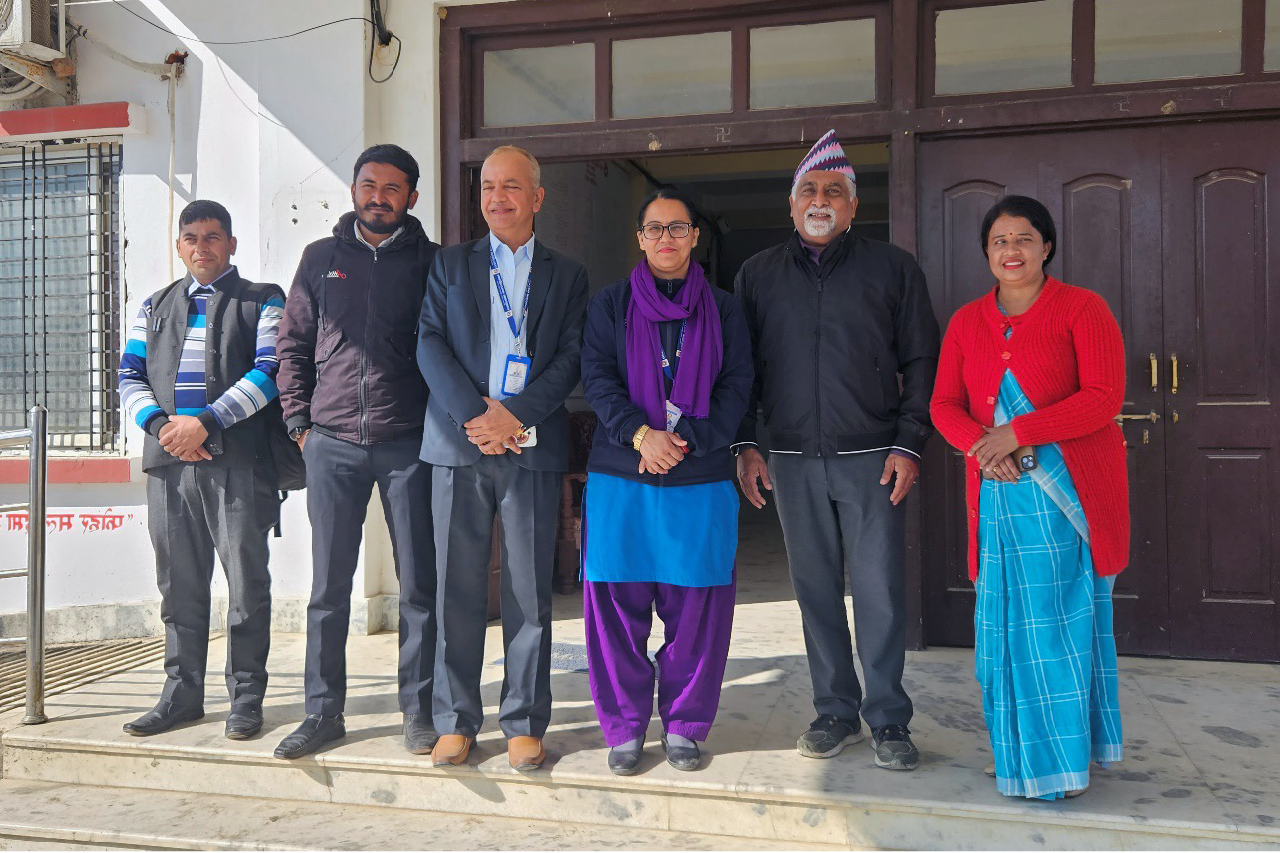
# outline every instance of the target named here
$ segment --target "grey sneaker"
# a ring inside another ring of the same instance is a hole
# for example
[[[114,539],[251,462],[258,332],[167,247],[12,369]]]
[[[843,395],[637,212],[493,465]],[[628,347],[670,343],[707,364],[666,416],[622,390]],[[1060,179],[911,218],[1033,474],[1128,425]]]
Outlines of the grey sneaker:
[[[894,770],[913,770],[918,766],[919,758],[918,748],[911,742],[907,725],[889,724],[872,728],[872,745],[875,752],[875,762],[878,767]]]
[[[809,730],[797,740],[797,750],[803,756],[813,758],[829,758],[839,753],[845,746],[862,741],[864,737],[859,720],[855,719],[851,721],[827,714],[821,714],[811,724]]]

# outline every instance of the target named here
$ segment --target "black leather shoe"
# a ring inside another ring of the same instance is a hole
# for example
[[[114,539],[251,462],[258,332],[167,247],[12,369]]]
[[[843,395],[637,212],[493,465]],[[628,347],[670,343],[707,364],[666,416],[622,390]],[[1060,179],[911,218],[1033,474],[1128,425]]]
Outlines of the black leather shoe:
[[[643,747],[632,750],[622,750],[618,748],[611,748],[607,760],[609,770],[615,775],[624,776],[634,775],[638,770],[642,754]]]
[[[225,735],[228,739],[237,740],[243,740],[254,736],[261,730],[263,723],[263,715],[261,707],[256,705],[242,705],[233,707],[226,721],[225,730]]]
[[[420,755],[430,754],[439,737],[434,728],[431,716],[426,714],[403,714],[403,739],[406,750],[411,754]]]
[[[150,711],[131,722],[124,724],[123,729],[126,733],[136,736],[146,736],[158,734],[169,730],[181,724],[201,719],[204,714],[202,706],[180,706],[162,700]]]
[[[324,716],[313,713],[305,719],[296,730],[284,739],[274,752],[274,757],[281,759],[295,759],[311,754],[327,743],[345,737],[344,717],[340,714],[336,716]]]
[[[696,743],[692,747],[674,746],[669,744],[665,732],[661,740],[669,764],[676,769],[684,771],[692,771],[698,769],[700,762],[700,751]]]

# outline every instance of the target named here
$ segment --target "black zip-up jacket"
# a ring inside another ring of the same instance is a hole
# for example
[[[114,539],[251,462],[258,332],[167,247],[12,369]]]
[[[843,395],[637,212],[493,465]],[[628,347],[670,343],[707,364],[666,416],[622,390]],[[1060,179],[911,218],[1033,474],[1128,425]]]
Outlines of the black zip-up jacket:
[[[770,451],[830,456],[893,447],[919,456],[932,430],[928,414],[941,338],[923,274],[912,255],[896,246],[854,235],[851,229],[828,246],[815,266],[795,231],[787,242],[755,254],[741,268],[734,286],[744,308],[751,334],[757,381],[736,443],[756,443],[756,404],[761,402]]]
[[[666,475],[638,474],[640,455],[632,446],[634,434],[647,420],[644,411],[631,399],[627,384],[626,337],[631,291],[630,279],[622,279],[595,295],[589,307],[582,349],[582,383],[585,397],[599,417],[586,470],[659,486],[681,486],[735,479],[734,464],[730,447],[746,406],[753,379],[749,335],[738,300],[722,289],[712,288],[722,327],[723,363],[712,390],[708,418],[680,417],[674,431],[689,443],[690,453]],[[660,340],[675,369],[680,366],[677,351],[681,321],[659,323]],[[684,282],[658,280],[658,285],[672,298]]]
[[[287,299],[277,348],[280,364],[277,383],[288,429],[310,428],[352,443],[367,444],[421,436],[428,390],[416,363],[417,323],[423,299],[427,273],[439,247],[427,237],[418,219],[407,215],[400,235],[373,250],[355,237],[355,212],[342,215],[331,237],[314,242],[305,249]]]

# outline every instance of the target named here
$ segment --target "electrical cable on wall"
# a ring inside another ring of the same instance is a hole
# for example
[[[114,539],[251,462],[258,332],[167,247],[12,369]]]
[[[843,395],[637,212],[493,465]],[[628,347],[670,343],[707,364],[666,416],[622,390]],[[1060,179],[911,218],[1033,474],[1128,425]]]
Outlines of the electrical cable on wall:
[[[352,16],[333,20],[282,35],[240,40],[205,40],[175,32],[131,9],[121,0],[112,0],[114,5],[155,29],[193,43],[211,46],[228,46],[256,44],[289,39],[335,25],[357,21],[369,24],[375,29],[368,64],[368,75],[374,83],[385,83],[393,76],[398,65],[403,45],[400,39],[386,28],[380,0],[370,0],[371,17]],[[392,43],[396,43],[396,54],[390,71],[385,77],[379,78],[373,76],[373,59],[378,46],[385,47]]]

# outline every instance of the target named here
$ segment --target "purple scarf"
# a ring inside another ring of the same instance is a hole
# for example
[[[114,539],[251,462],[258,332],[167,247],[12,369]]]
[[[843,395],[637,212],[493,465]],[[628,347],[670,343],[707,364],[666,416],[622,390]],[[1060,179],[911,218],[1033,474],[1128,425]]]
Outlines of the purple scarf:
[[[631,399],[644,410],[649,426],[654,429],[665,429],[665,386],[658,323],[666,321],[688,320],[670,400],[688,417],[706,418],[709,412],[711,393],[723,362],[723,343],[721,322],[710,284],[698,263],[691,260],[685,283],[673,301],[659,292],[647,261],[642,259],[631,273],[631,296],[626,334],[627,382]]]

